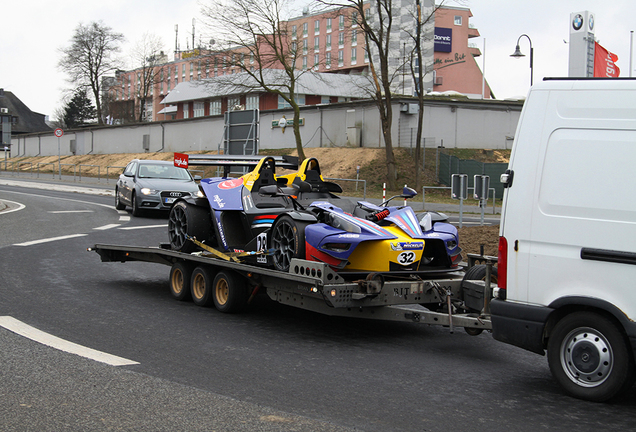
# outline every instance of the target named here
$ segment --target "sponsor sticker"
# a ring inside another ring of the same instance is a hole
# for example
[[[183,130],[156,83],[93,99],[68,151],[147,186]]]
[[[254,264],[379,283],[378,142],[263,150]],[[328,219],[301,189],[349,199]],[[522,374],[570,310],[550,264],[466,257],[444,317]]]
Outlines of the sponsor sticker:
[[[422,250],[423,248],[423,242],[391,242],[391,250],[396,251]]]
[[[243,185],[243,180],[239,178],[235,179],[232,179],[226,180],[218,184],[219,189],[223,189],[227,190],[228,189],[232,189]]]

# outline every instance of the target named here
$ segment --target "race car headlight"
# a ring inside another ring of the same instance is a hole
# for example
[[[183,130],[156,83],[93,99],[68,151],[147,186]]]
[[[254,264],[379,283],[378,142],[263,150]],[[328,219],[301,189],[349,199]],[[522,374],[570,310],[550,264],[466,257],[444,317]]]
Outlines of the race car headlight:
[[[354,233],[361,233],[361,228],[350,221],[344,217],[336,213],[330,213],[327,219],[327,223],[331,226],[337,229],[340,229],[347,232]]]
[[[141,191],[142,194],[145,195],[150,195],[158,193],[156,192],[158,191],[148,188],[142,188]]]

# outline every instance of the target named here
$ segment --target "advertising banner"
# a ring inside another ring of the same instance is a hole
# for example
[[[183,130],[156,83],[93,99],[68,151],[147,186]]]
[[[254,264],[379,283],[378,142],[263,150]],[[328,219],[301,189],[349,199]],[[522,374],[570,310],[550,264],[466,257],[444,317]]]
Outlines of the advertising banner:
[[[447,28],[435,27],[434,32],[434,52],[446,52],[448,53],[452,51],[452,28]]]
[[[610,52],[595,41],[594,60],[594,77],[606,77],[615,78],[620,76],[620,70],[615,63],[619,58],[616,54]]]

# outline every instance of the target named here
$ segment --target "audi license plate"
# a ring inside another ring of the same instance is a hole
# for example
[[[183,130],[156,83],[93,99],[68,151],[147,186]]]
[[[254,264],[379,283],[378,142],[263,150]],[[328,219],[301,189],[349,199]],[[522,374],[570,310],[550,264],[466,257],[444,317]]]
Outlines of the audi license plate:
[[[174,202],[176,198],[172,197],[167,197],[169,198],[164,198],[164,203],[166,204],[170,204],[174,203]]]

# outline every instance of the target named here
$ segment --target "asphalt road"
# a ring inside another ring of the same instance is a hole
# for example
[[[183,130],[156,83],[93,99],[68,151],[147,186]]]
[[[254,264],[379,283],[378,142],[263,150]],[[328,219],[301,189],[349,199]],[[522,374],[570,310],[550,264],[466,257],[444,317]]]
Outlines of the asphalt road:
[[[0,430],[174,430],[417,431],[480,430],[484,431],[589,430],[632,430],[636,424],[636,387],[623,400],[601,405],[566,397],[551,378],[545,358],[498,342],[486,333],[473,338],[461,331],[450,334],[448,328],[328,317],[275,304],[266,298],[258,298],[243,315],[228,315],[172,299],[168,292],[168,266],[142,263],[101,263],[97,254],[85,250],[96,243],[155,245],[166,240],[166,216],[130,217],[113,209],[111,197],[0,185],[0,200],[9,206],[0,215],[0,317],[11,317],[61,339],[137,362],[127,366],[113,366],[50,348],[0,327]]]

